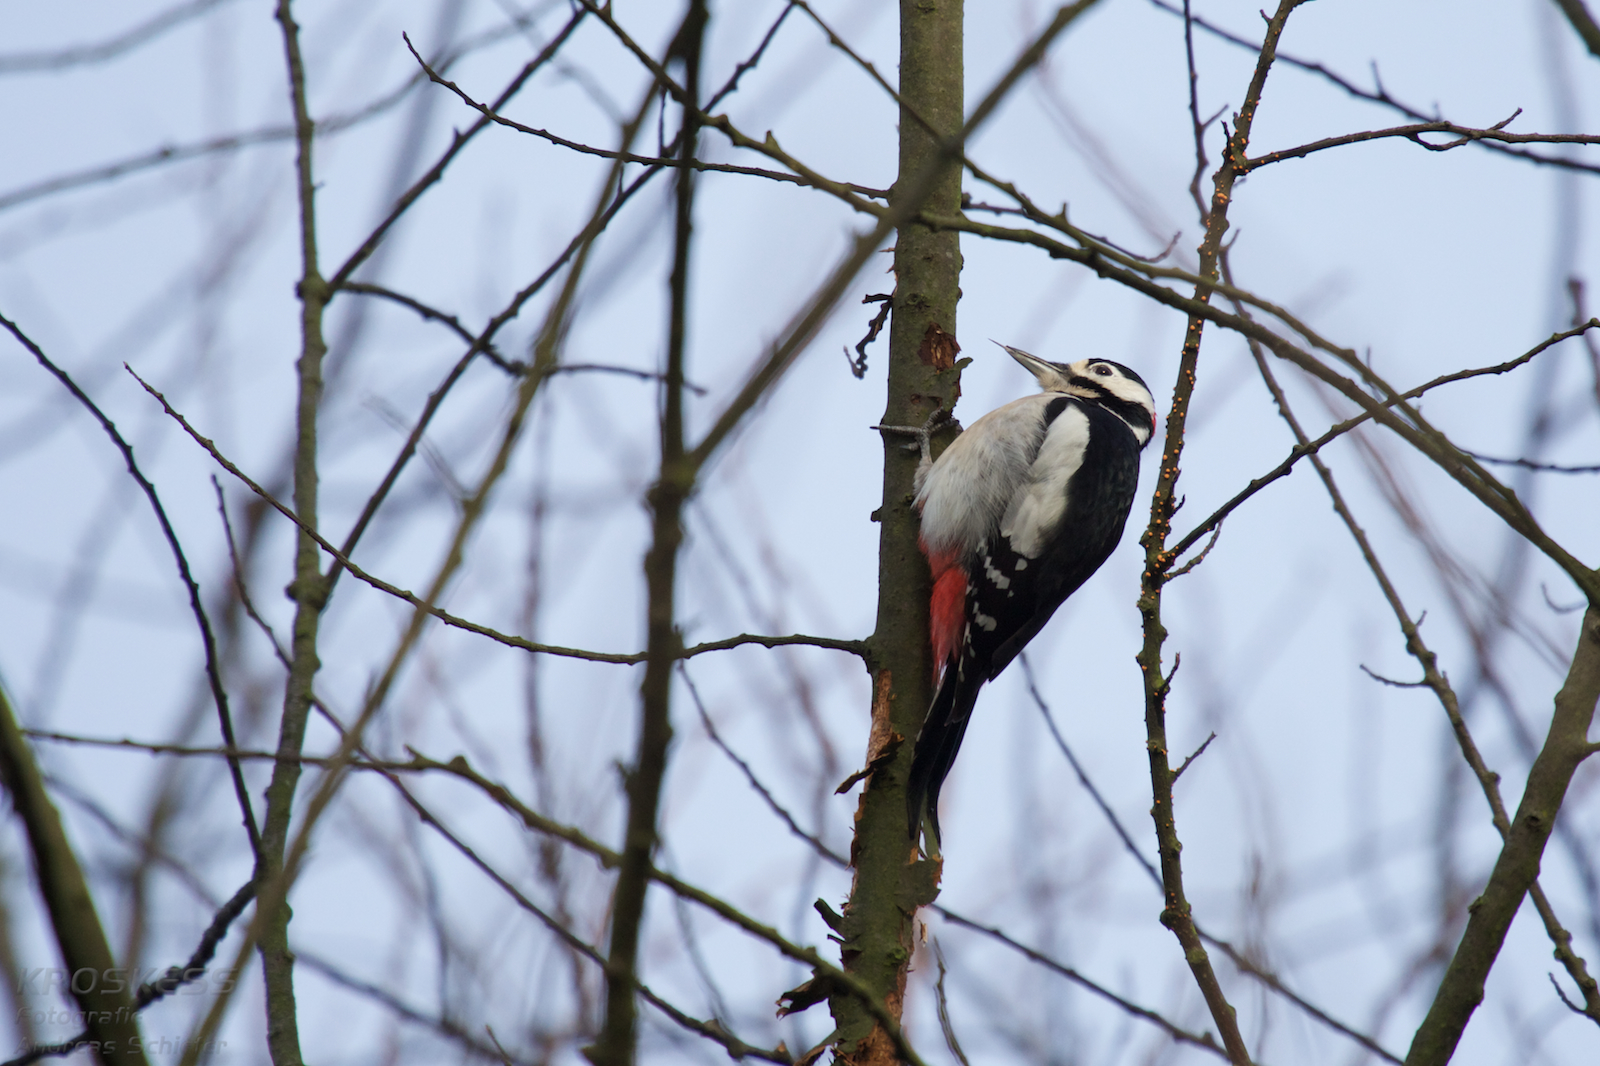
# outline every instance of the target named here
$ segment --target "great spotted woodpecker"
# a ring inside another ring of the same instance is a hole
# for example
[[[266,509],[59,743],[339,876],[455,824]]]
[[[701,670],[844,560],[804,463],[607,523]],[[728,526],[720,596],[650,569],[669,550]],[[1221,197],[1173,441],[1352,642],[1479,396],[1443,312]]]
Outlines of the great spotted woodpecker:
[[[1013,358],[1035,375],[1043,392],[1007,404],[979,418],[932,462],[928,439],[943,411],[922,427],[875,427],[919,438],[922,454],[915,482],[921,546],[933,574],[930,621],[936,692],[916,743],[908,793],[909,832],[914,841],[926,814],[932,854],[939,844],[937,805],[940,788],[957,754],[981,686],[999,674],[1048,621],[1056,609],[1102,565],[1120,540],[1137,484],[1140,453],[1155,429],[1155,402],[1138,373],[1116,362],[1093,358],[1059,365],[1002,344]]]

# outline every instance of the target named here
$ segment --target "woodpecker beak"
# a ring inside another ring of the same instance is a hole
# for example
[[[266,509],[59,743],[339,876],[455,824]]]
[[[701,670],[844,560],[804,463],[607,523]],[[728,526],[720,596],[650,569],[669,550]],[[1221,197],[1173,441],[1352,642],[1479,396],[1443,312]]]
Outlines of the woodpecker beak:
[[[1042,389],[1060,388],[1064,383],[1064,368],[1037,357],[1026,351],[996,342],[1022,366],[1035,376]]]

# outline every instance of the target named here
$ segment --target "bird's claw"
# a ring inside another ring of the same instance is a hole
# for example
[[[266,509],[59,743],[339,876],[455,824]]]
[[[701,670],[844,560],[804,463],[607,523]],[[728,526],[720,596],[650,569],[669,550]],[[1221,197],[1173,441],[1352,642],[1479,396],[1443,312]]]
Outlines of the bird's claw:
[[[952,418],[951,411],[941,406],[933,411],[922,426],[903,426],[880,424],[870,427],[878,431],[913,437],[917,443],[905,445],[908,450],[920,450],[925,458],[931,456],[931,435],[948,424],[952,424],[959,430],[961,425]]]
[[[883,432],[917,438],[915,442],[907,443],[901,446],[909,451],[921,451],[927,454],[931,449],[930,438],[931,434],[926,427],[915,427],[878,424],[870,428]]]

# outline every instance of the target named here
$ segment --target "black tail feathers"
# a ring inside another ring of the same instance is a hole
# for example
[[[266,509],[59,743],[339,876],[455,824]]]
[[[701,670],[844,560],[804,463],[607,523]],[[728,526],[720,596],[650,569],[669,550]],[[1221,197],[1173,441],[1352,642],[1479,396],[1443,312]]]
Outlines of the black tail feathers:
[[[965,671],[954,665],[946,671],[917,739],[908,785],[908,828],[911,839],[916,840],[923,816],[926,811],[936,849],[940,836],[937,813],[940,790],[961,745],[979,690],[986,679],[969,665]]]

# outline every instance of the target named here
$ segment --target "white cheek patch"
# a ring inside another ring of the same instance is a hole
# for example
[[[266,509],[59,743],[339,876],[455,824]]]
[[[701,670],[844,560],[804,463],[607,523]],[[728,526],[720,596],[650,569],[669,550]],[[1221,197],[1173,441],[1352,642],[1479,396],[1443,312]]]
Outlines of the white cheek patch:
[[[1081,466],[1088,446],[1090,427],[1088,417],[1076,405],[1069,405],[1051,424],[1027,478],[1018,488],[1002,519],[1000,533],[1009,538],[1012,549],[1021,555],[1035,557],[1039,555],[1046,539],[1058,524],[1066,509],[1068,483]]]

